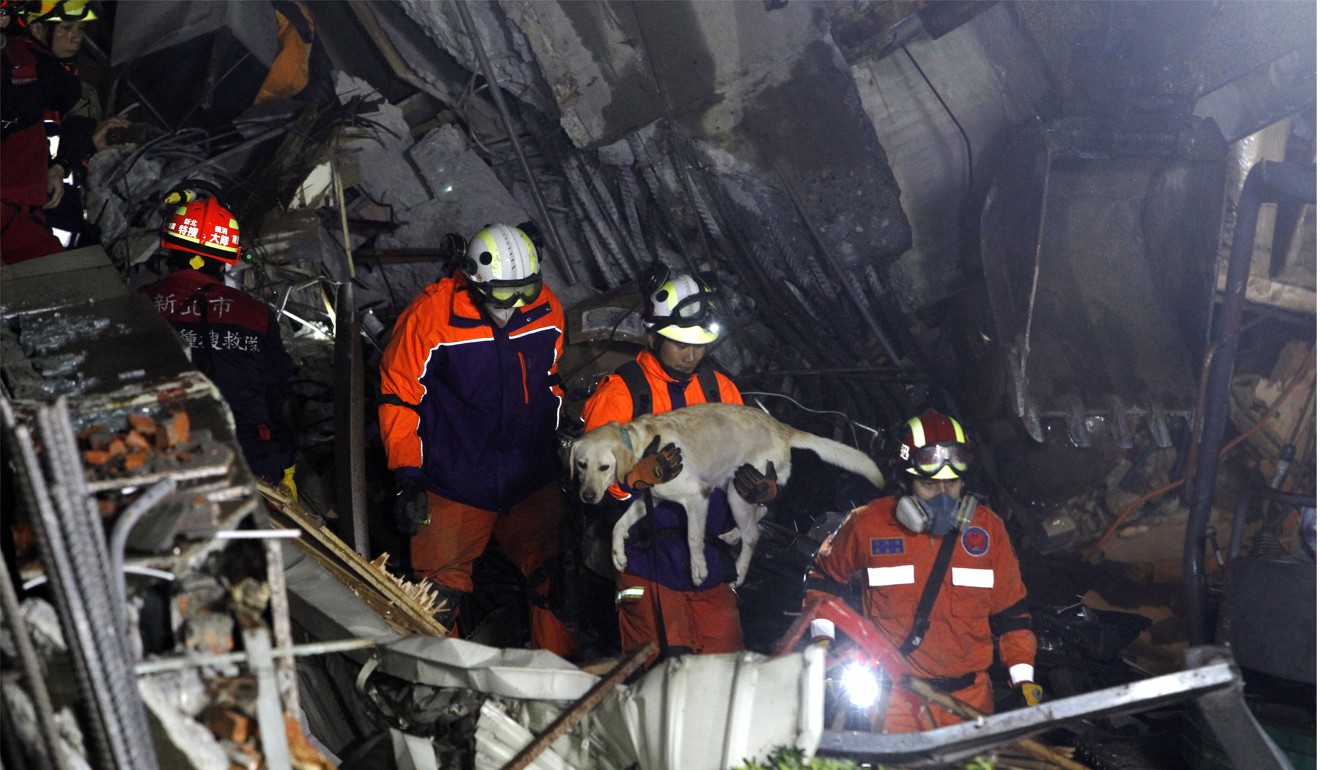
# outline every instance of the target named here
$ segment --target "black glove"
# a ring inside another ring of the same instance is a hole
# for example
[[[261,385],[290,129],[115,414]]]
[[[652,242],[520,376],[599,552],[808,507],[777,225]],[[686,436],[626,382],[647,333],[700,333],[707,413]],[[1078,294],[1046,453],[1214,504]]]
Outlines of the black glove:
[[[394,499],[393,514],[396,527],[405,535],[414,535],[420,526],[430,523],[427,495],[423,482],[416,480],[408,480],[401,483]]]
[[[733,481],[736,491],[745,501],[755,504],[767,504],[777,496],[779,489],[776,472],[772,461],[767,461],[767,472],[763,474],[751,464],[744,464],[735,471]]]
[[[642,490],[654,485],[670,481],[677,477],[682,470],[682,459],[681,450],[672,442],[665,445],[663,449],[659,448],[660,436],[656,435],[645,450],[642,457],[624,477],[624,484],[634,490]]]

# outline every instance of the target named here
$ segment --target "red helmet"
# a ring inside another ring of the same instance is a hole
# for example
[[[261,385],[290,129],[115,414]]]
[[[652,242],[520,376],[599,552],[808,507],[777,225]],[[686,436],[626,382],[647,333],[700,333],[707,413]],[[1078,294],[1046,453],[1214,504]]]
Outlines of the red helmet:
[[[963,428],[958,421],[933,409],[929,409],[920,415],[909,420],[903,428],[898,457],[909,474],[929,479],[959,479],[970,467],[972,452]]]
[[[232,265],[236,263],[241,255],[240,244],[240,228],[232,213],[211,196],[182,203],[176,207],[162,231],[161,246],[210,258]]]

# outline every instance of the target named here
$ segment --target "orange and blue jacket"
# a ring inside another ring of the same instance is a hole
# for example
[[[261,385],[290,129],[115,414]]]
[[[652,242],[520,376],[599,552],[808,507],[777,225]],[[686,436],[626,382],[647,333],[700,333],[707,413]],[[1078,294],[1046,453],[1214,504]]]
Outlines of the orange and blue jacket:
[[[547,286],[533,304],[517,309],[503,329],[492,324],[472,301],[465,277],[458,272],[425,288],[398,319],[380,364],[382,397],[378,415],[389,467],[399,480],[420,480],[428,490],[447,499],[487,510],[505,512],[560,475],[556,436],[563,399],[557,368],[563,345],[564,318],[561,303]]]
[[[722,489],[712,490],[707,513],[705,554],[710,574],[702,584],[694,586],[691,581],[690,557],[686,539],[686,514],[681,505],[667,501],[656,501],[653,514],[637,524],[625,545],[628,561],[627,573],[658,582],[674,590],[688,592],[705,590],[737,578],[731,560],[726,558],[731,549],[717,538],[733,527],[733,519]],[[696,375],[685,381],[677,381],[665,371],[653,352],[643,349],[636,358],[651,389],[652,414],[660,414],[693,404],[706,403],[706,396]],[[619,374],[611,374],[601,381],[584,406],[582,418],[587,432],[614,420],[624,424],[634,418],[634,401],[627,384]],[[742,404],[743,400],[738,389],[728,377],[717,371],[715,375],[721,403]],[[627,499],[629,493],[616,486],[609,491],[616,498]],[[647,529],[654,542],[638,536]]]

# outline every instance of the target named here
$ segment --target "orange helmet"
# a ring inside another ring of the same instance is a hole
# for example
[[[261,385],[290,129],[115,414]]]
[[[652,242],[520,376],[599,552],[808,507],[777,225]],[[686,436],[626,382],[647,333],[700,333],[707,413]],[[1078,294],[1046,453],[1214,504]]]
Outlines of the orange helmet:
[[[232,213],[213,196],[198,198],[190,191],[174,210],[162,231],[161,248],[177,250],[217,260],[229,265],[235,264],[241,255],[240,244],[240,228]]]

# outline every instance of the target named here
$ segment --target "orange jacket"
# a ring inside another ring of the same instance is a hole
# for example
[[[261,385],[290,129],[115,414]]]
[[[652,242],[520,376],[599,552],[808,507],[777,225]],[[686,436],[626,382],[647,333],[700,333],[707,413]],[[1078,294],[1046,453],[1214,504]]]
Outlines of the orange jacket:
[[[734,525],[723,490],[713,490],[707,511],[705,553],[709,571],[706,581],[696,587],[691,582],[690,557],[685,536],[686,516],[682,506],[664,500],[655,505],[653,515],[637,525],[625,546],[628,556],[628,574],[656,581],[676,591],[689,592],[706,590],[735,579],[729,547],[717,538]],[[652,413],[659,414],[693,404],[707,402],[697,375],[683,384],[666,373],[653,352],[644,349],[636,358],[651,389]],[[624,423],[634,418],[634,401],[627,384],[619,374],[612,374],[603,379],[584,407],[583,418],[587,431],[613,421]],[[720,372],[714,372],[722,403],[743,404],[741,394],[731,380]],[[642,545],[638,538],[642,530],[648,530],[656,539],[655,545]],[[618,499],[627,499],[629,494],[615,485],[610,491]]]
[[[1026,610],[1026,590],[1020,577],[1019,564],[1001,519],[984,505],[979,505],[955,547],[939,593],[930,614],[930,626],[921,644],[907,658],[915,675],[925,678],[956,677],[985,670],[991,663],[994,651],[992,637],[998,635],[1003,665],[1034,664],[1036,641]],[[894,514],[898,498],[885,496],[853,511],[837,532],[820,548],[815,567],[837,583],[846,584],[860,572],[863,612],[897,648],[905,642],[913,626],[915,611],[943,538],[912,532],[899,523]]]
[[[684,385],[668,375],[652,351],[643,349],[636,358],[651,386],[653,414],[661,414],[682,406],[706,402],[701,387],[695,375]],[[633,418],[633,399],[623,378],[617,374],[610,374],[601,381],[585,405],[582,416],[585,430],[589,431],[612,420],[625,424]],[[730,379],[722,373],[716,372],[722,403],[742,404],[743,400],[739,391]],[[674,404],[677,399],[683,403]]]
[[[382,398],[378,416],[389,466],[400,479],[422,479],[430,491],[448,499],[486,510],[505,511],[559,477],[559,464],[556,434],[563,397],[557,369],[563,346],[564,311],[550,287],[544,287],[536,303],[517,309],[503,329],[494,326],[471,300],[463,274],[459,273],[426,287],[398,319],[380,365]]]

